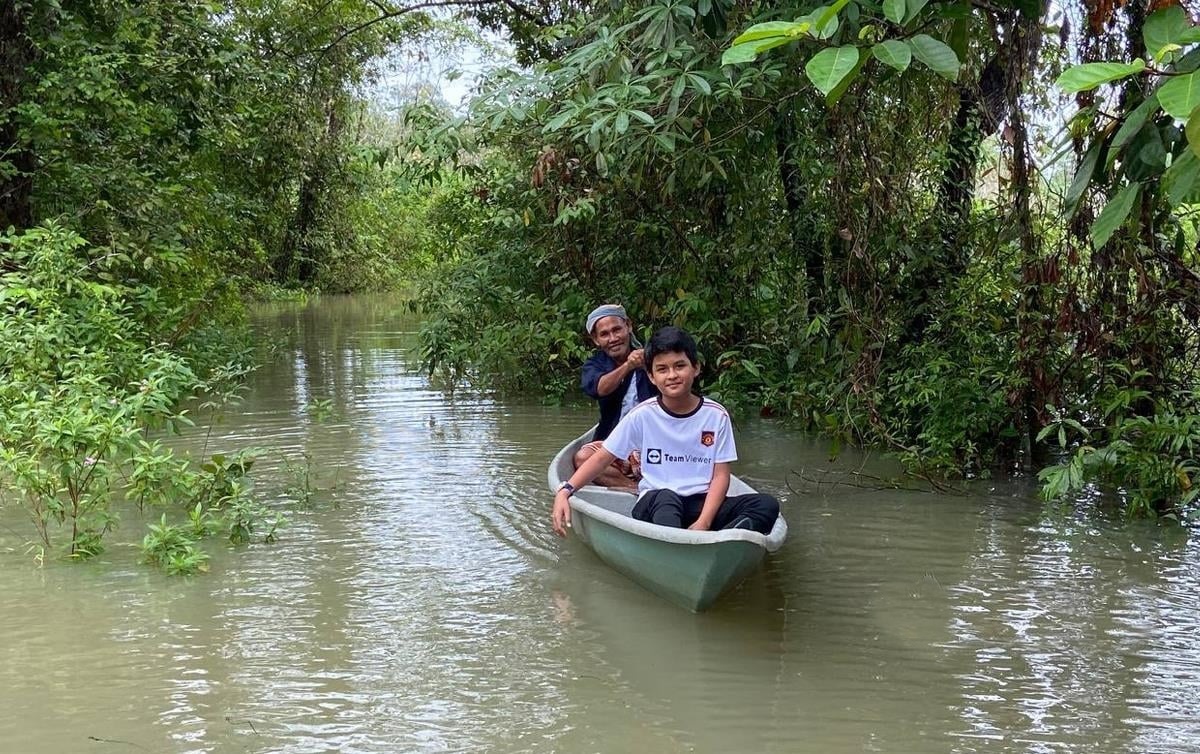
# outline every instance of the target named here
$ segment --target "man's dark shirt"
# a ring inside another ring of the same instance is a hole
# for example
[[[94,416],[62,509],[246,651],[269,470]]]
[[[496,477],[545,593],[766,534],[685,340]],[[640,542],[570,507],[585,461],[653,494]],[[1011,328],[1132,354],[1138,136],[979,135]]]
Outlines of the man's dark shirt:
[[[616,390],[603,397],[598,394],[599,381],[602,377],[617,368],[616,362],[602,350],[597,350],[585,363],[582,369],[581,388],[586,395],[598,401],[600,412],[600,419],[592,441],[606,439],[619,421],[622,402],[629,385],[629,379],[636,379],[637,402],[659,395],[658,391],[650,381],[646,372],[642,369],[638,369],[624,378]]]

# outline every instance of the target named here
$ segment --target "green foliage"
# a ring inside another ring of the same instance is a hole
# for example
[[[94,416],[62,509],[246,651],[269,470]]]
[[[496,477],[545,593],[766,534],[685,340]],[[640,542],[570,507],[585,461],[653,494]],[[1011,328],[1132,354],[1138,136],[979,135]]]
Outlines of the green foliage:
[[[1061,82],[1082,93],[1115,81],[1132,87],[1117,123],[1087,108],[1070,125],[1082,159],[1067,189],[1026,161],[1019,177],[1014,154],[1052,146],[1027,143],[1010,108],[999,151],[979,161],[987,144],[973,96],[1009,108],[1053,94],[1038,88],[1061,68],[1062,47],[1037,57],[1038,6],[1003,2],[984,15],[968,4],[901,2],[754,7],[662,1],[565,20],[552,34],[566,41],[551,60],[523,72],[505,71],[488,80],[465,121],[431,123],[419,145],[423,175],[464,175],[459,214],[434,219],[438,234],[453,239],[422,290],[424,364],[449,384],[465,379],[483,387],[573,392],[579,363],[591,347],[576,325],[596,301],[620,300],[643,330],[671,322],[692,329],[704,351],[703,388],[737,410],[782,416],[835,439],[887,446],[916,471],[940,475],[985,474],[997,463],[1039,456],[1046,401],[1077,400],[1081,412],[1094,411],[1103,391],[1091,366],[1099,361],[1153,364],[1151,379],[1111,377],[1111,385],[1150,381],[1153,397],[1168,397],[1197,378],[1186,357],[1199,345],[1184,333],[1194,257],[1153,183],[1167,172],[1166,197],[1182,205],[1193,195],[1197,163],[1178,127],[1163,114],[1158,92],[1132,89],[1145,62],[1073,69]],[[1151,18],[1154,38],[1188,39]],[[966,196],[959,215],[947,213],[947,197]],[[1165,55],[1187,75],[1185,55]],[[1122,416],[1146,415],[1146,408],[1130,406]]]
[[[141,320],[144,289],[91,279],[90,268],[95,253],[75,234],[53,225],[23,233],[0,236],[9,271],[0,276],[0,367],[6,378],[0,388],[0,473],[18,492],[45,547],[49,547],[53,527],[69,529],[68,553],[77,558],[97,554],[101,537],[117,523],[110,507],[114,469],[125,457],[142,450],[139,434],[143,427],[188,421],[185,415],[174,412],[174,403],[196,384],[197,378],[186,361],[162,347],[149,348]]]
[[[210,397],[201,407],[227,402],[238,391],[234,385],[246,369],[236,364],[214,365],[228,344],[204,344],[200,337],[174,349],[155,341],[151,325],[168,307],[147,283],[130,284],[99,275],[96,262],[106,256],[66,228],[53,224],[0,237],[5,272],[0,277],[0,389],[0,479],[33,523],[42,553],[54,551],[61,536],[62,550],[72,558],[86,558],[102,552],[104,536],[119,523],[118,502],[125,499],[140,507],[187,509],[192,520],[189,538],[208,531],[218,515],[232,538],[241,541],[257,528],[275,529],[275,516],[249,500],[243,478],[254,461],[245,453],[214,457],[197,469],[145,435],[150,430],[168,430],[192,424],[187,410],[178,407],[185,397],[203,391]],[[145,547],[152,560],[172,571],[192,572],[204,563],[171,528],[153,529]],[[203,380],[192,367],[194,363],[208,364]]]
[[[1091,236],[1094,246],[1099,249],[1103,247],[1129,215],[1138,198],[1141,185],[1136,183],[1125,184],[1105,206],[1093,225],[1091,231]]]
[[[901,72],[907,69],[911,63],[912,55],[911,48],[898,40],[885,40],[871,47],[872,55],[885,64]]]
[[[1200,103],[1200,76],[1195,73],[1175,77],[1162,84],[1157,91],[1159,103],[1163,110],[1178,120],[1187,120],[1191,114]]]
[[[961,66],[958,55],[952,47],[926,33],[915,33],[906,38],[881,40],[881,30],[887,26],[904,27],[919,17],[928,24],[956,13],[952,5],[928,7],[925,0],[885,0],[881,6],[838,0],[831,5],[818,7],[793,22],[768,21],[755,24],[733,39],[721,59],[722,66],[752,62],[762,53],[790,43],[807,39],[816,42],[843,43],[835,47],[816,45],[817,51],[811,54],[803,68],[808,78],[832,105],[860,73],[870,55],[901,73],[907,69],[913,57],[939,75],[952,81],[958,78]],[[843,8],[847,22],[841,22]],[[882,10],[883,17],[876,16]]]
[[[1063,72],[1056,82],[1057,86],[1067,92],[1076,92],[1092,90],[1101,85],[1126,78],[1141,72],[1145,69],[1145,60],[1137,59],[1130,63],[1091,63],[1074,66]]]
[[[284,458],[284,464],[285,474],[290,480],[283,493],[300,505],[306,507],[311,506],[319,490],[316,483],[311,454],[305,452],[301,461],[295,461],[290,458]]]
[[[847,75],[857,67],[859,60],[859,49],[851,44],[836,48],[826,48],[810,58],[805,67],[805,73],[816,88],[824,95],[828,96],[842,81]]]
[[[141,547],[144,561],[158,566],[170,575],[188,575],[208,570],[208,555],[198,548],[198,539],[194,532],[178,525],[169,524],[165,512],[159,522],[148,525],[148,532],[143,539]]]
[[[961,64],[953,50],[946,44],[926,34],[916,34],[908,42],[912,50],[913,56],[939,75],[952,81],[957,79]]]
[[[464,378],[489,387],[576,392],[578,364],[592,348],[578,325],[596,301],[619,300],[645,329],[670,322],[692,329],[705,351],[705,385],[730,406],[796,416],[805,424],[858,439],[878,440],[891,434],[870,419],[884,393],[866,384],[884,376],[863,374],[862,350],[878,340],[876,317],[901,317],[906,304],[897,300],[895,313],[866,311],[839,277],[868,274],[844,258],[847,237],[862,235],[861,253],[896,276],[886,286],[904,285],[905,255],[933,242],[933,226],[911,220],[929,209],[928,194],[887,192],[873,165],[850,155],[887,155],[896,170],[933,173],[932,154],[897,147],[926,140],[929,113],[892,106],[928,72],[891,81],[877,92],[843,87],[845,65],[831,63],[821,88],[852,99],[862,119],[838,129],[844,144],[787,134],[824,131],[827,110],[821,100],[781,104],[808,85],[803,73],[775,57],[756,67],[722,67],[703,16],[678,15],[669,2],[576,23],[569,35],[582,41],[559,60],[525,74],[506,73],[491,80],[464,125],[439,128],[456,132],[455,148],[476,154],[461,170],[473,182],[443,235],[453,237],[454,254],[436,268],[424,290],[423,356],[427,367],[449,382]],[[796,22],[763,20],[734,40],[735,48],[817,28],[827,37],[859,31],[851,24],[834,29],[834,17],[851,4],[806,10]],[[802,204],[790,208],[780,186],[779,149],[790,149]],[[805,280],[802,271],[815,258],[827,263],[825,280]],[[938,447],[947,467],[964,460],[950,439]],[[904,430],[909,444],[916,444],[924,418],[904,411],[918,425]],[[982,393],[993,387],[987,378],[974,376]],[[889,208],[865,219],[861,208]],[[853,67],[868,58],[854,47]]]
[[[333,414],[333,398],[313,398],[304,408],[304,412],[317,424],[325,423]]]
[[[1183,7],[1178,5],[1173,5],[1158,9],[1146,19],[1142,32],[1147,54],[1158,64],[1176,60],[1186,46],[1200,41],[1200,29],[1192,24]]]
[[[429,214],[442,211],[449,194],[458,191],[452,177],[432,185],[413,181],[400,163],[386,160],[383,164],[362,162],[356,164],[358,195],[344,207],[346,231],[331,240],[332,245],[317,266],[315,281],[317,287],[326,292],[377,291],[403,289],[446,252],[445,241],[431,225]]]
[[[1132,517],[1164,514],[1176,516],[1191,513],[1200,501],[1200,416],[1195,395],[1182,406],[1156,405],[1151,416],[1129,415],[1131,404],[1146,397],[1145,392],[1124,390],[1114,394],[1108,403],[1104,425],[1088,428],[1082,423],[1063,415],[1040,431],[1039,440],[1054,438],[1065,455],[1065,462],[1040,471],[1043,497],[1052,500],[1060,499],[1095,485],[1117,489],[1127,514]]]
[[[1200,133],[1200,118],[1192,117],[1200,104],[1200,73],[1195,73],[1195,56],[1181,54],[1200,41],[1200,26],[1193,26],[1180,6],[1173,6],[1157,10],[1146,19],[1143,31],[1145,44],[1156,63],[1167,66],[1157,85],[1124,114],[1121,126],[1115,133],[1109,128],[1097,129],[1066,197],[1067,214],[1075,214],[1084,191],[1092,184],[1119,185],[1120,176],[1128,180],[1095,220],[1090,233],[1094,247],[1102,248],[1126,220],[1143,186],[1163,185],[1173,206],[1189,201],[1200,165],[1185,157],[1199,154],[1200,144],[1193,144],[1192,133]],[[1070,66],[1059,77],[1055,85],[1067,92],[1088,91],[1144,73],[1147,61],[1137,57],[1129,62],[1096,62]],[[1155,122],[1159,109],[1169,117],[1184,122],[1183,139],[1174,124]],[[1081,115],[1094,120],[1095,111],[1082,111]],[[1107,162],[1099,162],[1102,154]]]
[[[242,481],[232,481],[227,495],[222,496],[218,501],[223,513],[222,527],[227,534],[229,541],[234,544],[246,544],[253,541],[257,532],[264,543],[274,542],[277,537],[278,529],[287,522],[282,516],[273,512],[250,494],[249,488]]]
[[[519,274],[525,265],[509,267],[493,256],[472,265],[460,265],[422,290],[421,307],[431,314],[421,326],[422,360],[425,368],[449,386],[470,377],[477,385],[515,391],[535,385],[549,394],[560,396],[578,385],[576,366],[587,353],[581,338],[582,325],[572,327],[570,323],[582,323],[587,314],[587,303],[580,295],[565,294],[562,304],[550,304],[533,294],[524,292],[511,278],[515,270]],[[562,290],[571,286],[569,277],[560,273],[549,273],[546,282]]]

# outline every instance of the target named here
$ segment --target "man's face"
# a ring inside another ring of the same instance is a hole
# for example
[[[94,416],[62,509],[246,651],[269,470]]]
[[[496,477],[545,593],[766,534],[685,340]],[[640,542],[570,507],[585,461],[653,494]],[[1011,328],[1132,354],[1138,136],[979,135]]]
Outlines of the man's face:
[[[618,363],[622,363],[629,355],[631,331],[627,319],[615,316],[608,316],[599,320],[594,327],[592,333],[592,338],[597,347],[603,350]]]

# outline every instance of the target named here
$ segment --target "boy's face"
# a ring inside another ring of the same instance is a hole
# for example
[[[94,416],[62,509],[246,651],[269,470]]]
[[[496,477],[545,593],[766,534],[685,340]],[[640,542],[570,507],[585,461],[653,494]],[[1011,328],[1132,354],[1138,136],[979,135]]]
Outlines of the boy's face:
[[[650,379],[663,395],[668,398],[678,398],[683,397],[691,393],[693,384],[700,371],[699,366],[693,364],[684,352],[663,352],[655,355],[649,370]]]

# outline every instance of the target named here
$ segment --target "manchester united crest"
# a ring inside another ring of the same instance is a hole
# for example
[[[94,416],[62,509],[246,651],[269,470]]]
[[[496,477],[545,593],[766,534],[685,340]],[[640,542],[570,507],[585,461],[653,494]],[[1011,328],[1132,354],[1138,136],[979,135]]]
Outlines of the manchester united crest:
[[[701,436],[700,440],[702,445],[706,447],[711,447],[715,442],[715,432],[706,430],[701,432]]]

